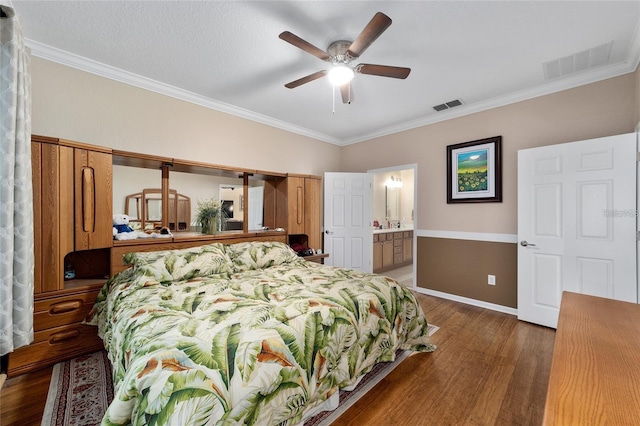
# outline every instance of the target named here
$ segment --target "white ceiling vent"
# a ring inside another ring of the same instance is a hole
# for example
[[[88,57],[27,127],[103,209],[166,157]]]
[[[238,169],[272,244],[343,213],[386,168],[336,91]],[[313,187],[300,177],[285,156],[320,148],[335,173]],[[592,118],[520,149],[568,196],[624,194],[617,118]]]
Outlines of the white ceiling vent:
[[[462,101],[460,99],[456,99],[439,105],[434,106],[433,109],[438,112],[441,111],[455,107],[462,105]]]
[[[609,61],[610,54],[613,41],[571,55],[547,62],[542,64],[544,73],[545,80],[550,80],[576,73],[601,66],[606,65]]]

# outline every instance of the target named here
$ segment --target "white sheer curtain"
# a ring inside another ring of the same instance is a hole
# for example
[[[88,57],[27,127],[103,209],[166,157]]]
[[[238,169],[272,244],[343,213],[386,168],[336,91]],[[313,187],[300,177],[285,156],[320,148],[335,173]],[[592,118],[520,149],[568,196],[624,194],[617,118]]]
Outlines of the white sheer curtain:
[[[4,355],[19,347],[29,344],[33,339],[33,291],[34,271],[33,214],[31,161],[31,87],[29,50],[24,45],[21,22],[11,7],[0,5],[0,256],[0,355]]]

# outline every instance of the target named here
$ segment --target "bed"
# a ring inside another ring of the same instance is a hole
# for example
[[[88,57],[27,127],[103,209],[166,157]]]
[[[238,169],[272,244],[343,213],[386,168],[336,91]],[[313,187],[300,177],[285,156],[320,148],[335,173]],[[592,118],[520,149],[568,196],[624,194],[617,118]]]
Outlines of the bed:
[[[411,292],[388,277],[332,267],[305,261],[285,244],[276,242],[248,242],[228,245],[217,243],[180,250],[126,254],[125,260],[131,267],[117,274],[103,287],[87,322],[97,326],[113,367],[115,396],[104,417],[103,424],[212,425],[297,425],[329,400],[335,401],[339,389],[351,387],[378,362],[394,361],[397,350],[428,352],[436,349],[429,341],[426,318]]]

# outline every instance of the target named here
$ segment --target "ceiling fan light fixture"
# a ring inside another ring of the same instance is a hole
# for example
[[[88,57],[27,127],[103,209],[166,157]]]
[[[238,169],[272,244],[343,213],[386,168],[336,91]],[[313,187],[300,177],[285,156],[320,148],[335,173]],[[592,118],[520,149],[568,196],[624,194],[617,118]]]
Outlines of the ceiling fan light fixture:
[[[328,73],[328,77],[333,86],[341,86],[351,81],[354,77],[355,73],[352,68],[345,64],[337,64],[330,69]]]

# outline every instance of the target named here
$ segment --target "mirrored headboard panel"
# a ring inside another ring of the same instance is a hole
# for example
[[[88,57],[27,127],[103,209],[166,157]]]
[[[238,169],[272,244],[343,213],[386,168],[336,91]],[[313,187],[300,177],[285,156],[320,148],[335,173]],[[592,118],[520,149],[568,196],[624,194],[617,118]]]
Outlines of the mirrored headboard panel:
[[[170,169],[169,176],[169,180],[170,188],[175,190],[189,197],[192,205],[189,230],[193,232],[199,232],[198,226],[195,219],[197,215],[198,203],[203,201],[210,200],[222,201],[226,200],[225,194],[221,193],[221,187],[237,187],[241,188],[237,192],[242,193],[243,181],[243,177],[227,177],[195,173],[181,172]],[[224,223],[221,223],[222,226],[221,231],[225,231]]]
[[[196,221],[199,201],[215,200],[224,204],[226,216],[219,226],[219,231],[233,233],[255,231],[261,231],[265,227],[273,228],[272,212],[265,213],[265,209],[273,209],[275,193],[270,190],[273,186],[269,183],[285,178],[287,174],[244,169],[170,158],[159,157],[122,151],[113,151],[113,212],[128,214],[133,228],[150,229],[166,226],[174,233],[201,233]],[[164,211],[168,218],[162,217]],[[164,207],[163,201],[169,205]]]
[[[145,213],[141,204],[141,199],[135,200],[131,195],[137,193],[141,194],[145,188],[162,188],[162,165],[172,160],[167,158],[146,156],[125,152],[114,152],[113,157],[113,214],[128,214],[131,226],[135,229],[143,229],[143,213],[150,220],[152,215],[154,221],[160,222],[162,209],[161,199],[145,204],[148,208]]]

